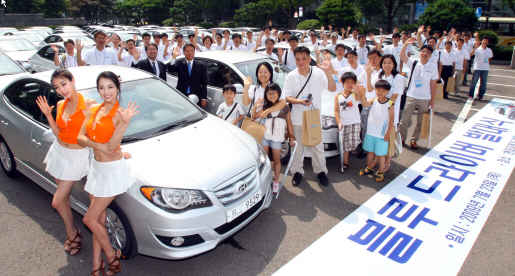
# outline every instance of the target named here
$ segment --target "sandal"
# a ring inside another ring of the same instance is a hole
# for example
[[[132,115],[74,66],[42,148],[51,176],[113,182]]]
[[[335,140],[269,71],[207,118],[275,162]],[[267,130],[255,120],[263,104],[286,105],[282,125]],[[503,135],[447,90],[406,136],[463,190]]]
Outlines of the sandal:
[[[100,272],[102,272],[102,275],[105,276],[105,266],[103,261],[102,260],[101,265],[98,269],[93,270],[90,274],[90,276],[98,276],[100,275]],[[97,274],[98,272],[98,275]]]
[[[120,261],[123,257],[120,250],[116,250],[114,259],[113,260],[109,262],[107,270],[108,274],[107,275],[111,276],[121,272],[121,261]]]
[[[344,163],[343,165],[343,169],[348,169],[349,168],[349,164]]]
[[[74,256],[78,254],[80,252],[81,248],[81,242],[82,238],[79,231],[77,229],[77,232],[74,238],[70,240],[71,239],[67,239],[64,244],[65,246],[65,250],[70,256]],[[77,238],[81,239],[77,241]],[[66,247],[66,246],[68,246],[67,250]]]
[[[384,176],[384,172],[377,172],[375,175],[375,181],[378,182],[383,182],[385,178]]]
[[[359,173],[360,176],[368,175],[372,175],[374,171],[367,166],[367,167],[361,169]]]
[[[413,138],[410,142],[410,148],[415,150],[419,148],[418,147],[416,142]]]

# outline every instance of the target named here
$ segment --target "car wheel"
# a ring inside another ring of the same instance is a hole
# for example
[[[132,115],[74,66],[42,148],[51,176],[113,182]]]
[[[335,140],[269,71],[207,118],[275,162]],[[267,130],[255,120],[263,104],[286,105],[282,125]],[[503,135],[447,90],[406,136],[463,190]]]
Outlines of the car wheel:
[[[122,210],[115,204],[117,203],[113,203],[106,209],[106,229],[113,247],[116,250],[120,249],[123,255],[127,259],[134,257],[137,253],[137,245],[135,237],[129,222],[126,216]]]
[[[287,142],[282,143],[280,158],[281,156],[281,164],[285,166],[286,165],[287,165],[290,159],[291,152],[291,148],[289,142],[285,141]]]
[[[13,177],[17,176],[16,165],[13,154],[7,145],[4,139],[0,138],[0,164],[3,170],[8,177]]]

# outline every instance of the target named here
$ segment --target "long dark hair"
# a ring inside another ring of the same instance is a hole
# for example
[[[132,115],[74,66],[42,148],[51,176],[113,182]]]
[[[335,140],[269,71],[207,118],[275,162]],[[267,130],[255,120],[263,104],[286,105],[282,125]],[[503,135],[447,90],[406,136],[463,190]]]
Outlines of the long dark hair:
[[[269,71],[270,75],[270,83],[274,82],[273,81],[273,69],[271,64],[267,62],[261,62],[261,64],[260,62],[256,68],[256,72],[255,72],[257,83],[258,85],[262,85],[259,80],[258,73],[261,66],[265,66],[265,68]]]
[[[266,87],[264,93],[264,101],[263,110],[267,109],[271,107],[275,104],[280,101],[281,96],[282,92],[281,88],[277,83],[271,82]],[[269,91],[277,91],[278,95],[278,101],[275,103],[270,102],[267,97],[267,92]]]
[[[54,79],[59,78],[64,78],[70,81],[74,80],[73,79],[73,74],[69,71],[66,69],[56,69],[52,74],[50,83],[52,83]]]
[[[99,80],[102,79],[102,78],[111,80],[114,83],[118,90],[118,92],[117,97],[119,102],[121,99],[120,79],[120,77],[114,73],[110,71],[105,71],[101,73],[100,73],[96,80],[97,86],[97,91],[99,87]]]
[[[397,62],[394,56],[390,54],[386,54],[388,55],[384,55],[381,59],[380,64],[381,71],[379,75],[379,79],[381,79],[384,77],[385,73],[382,67],[383,67],[383,63],[386,58],[388,58],[392,60],[393,65],[394,65],[391,73],[394,78],[398,73],[397,68]]]

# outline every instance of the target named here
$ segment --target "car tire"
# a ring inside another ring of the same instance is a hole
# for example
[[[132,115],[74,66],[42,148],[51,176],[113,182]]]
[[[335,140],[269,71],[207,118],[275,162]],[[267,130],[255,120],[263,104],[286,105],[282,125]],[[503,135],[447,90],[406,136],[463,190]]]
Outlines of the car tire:
[[[120,249],[125,259],[129,259],[137,255],[137,244],[134,233],[127,217],[121,208],[114,202],[109,205],[106,211],[106,229],[112,245],[115,250]]]
[[[0,165],[7,176],[12,178],[17,176],[18,174],[16,168],[16,164],[13,153],[12,153],[4,139],[0,137]]]

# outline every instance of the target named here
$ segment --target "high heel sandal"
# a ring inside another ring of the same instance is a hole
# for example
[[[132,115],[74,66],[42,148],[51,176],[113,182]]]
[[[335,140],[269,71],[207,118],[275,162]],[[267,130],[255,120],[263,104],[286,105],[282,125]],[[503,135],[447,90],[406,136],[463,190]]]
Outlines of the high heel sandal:
[[[116,250],[115,255],[113,260],[109,262],[107,270],[107,272],[110,273],[106,275],[110,276],[114,275],[120,272],[121,272],[121,261],[120,261],[123,257],[120,250]]]
[[[105,267],[104,262],[102,259],[100,267],[98,269],[94,270],[90,273],[90,276],[97,276],[97,272],[99,275],[101,271],[102,272],[102,276],[105,276]]]
[[[77,229],[77,232],[74,238],[70,240],[71,239],[67,239],[64,244],[66,246],[67,244],[68,248],[67,250],[65,247],[65,251],[71,256],[74,256],[78,254],[80,252],[81,248],[81,244],[82,238],[79,231]],[[78,237],[80,240],[77,241]]]

